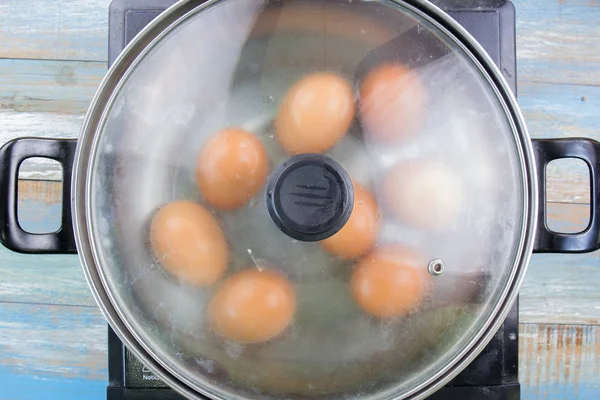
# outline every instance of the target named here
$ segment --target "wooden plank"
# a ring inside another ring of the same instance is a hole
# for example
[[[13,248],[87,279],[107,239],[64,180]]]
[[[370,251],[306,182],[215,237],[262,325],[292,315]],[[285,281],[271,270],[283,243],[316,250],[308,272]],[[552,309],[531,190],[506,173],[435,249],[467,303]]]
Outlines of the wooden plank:
[[[570,85],[563,85],[523,82],[519,88],[519,102],[525,117],[531,138],[587,137],[600,141],[600,87],[594,86]],[[589,201],[589,174],[586,168],[579,168],[574,163],[561,161],[548,182],[547,201],[575,203],[585,203]]]
[[[102,78],[106,71],[106,64],[102,62],[31,60],[0,59],[0,88],[0,109],[19,111],[59,112],[65,114],[78,114],[85,113],[93,96],[97,89]]]
[[[600,84],[600,54],[596,51],[600,46],[600,27],[597,23],[600,17],[600,8],[597,2],[585,0],[564,0],[553,2],[542,0],[514,0],[517,11],[517,29],[519,70],[520,80],[565,83]],[[109,0],[86,0],[68,1],[30,0],[25,2],[18,0],[4,0],[0,6],[0,58],[17,58],[107,61],[107,21]]]
[[[75,256],[22,256],[15,260],[0,251],[0,299],[17,303],[0,303],[0,397],[27,399],[105,399],[105,325],[95,308],[18,304],[22,302],[93,304]],[[534,137],[582,136],[598,137],[598,92],[594,85],[600,85],[600,24],[600,3],[588,0],[517,0],[520,100]],[[0,65],[0,144],[12,137],[35,134],[56,137],[77,135],[84,111],[93,93],[91,81],[98,82],[103,74],[99,64],[85,72],[86,66],[61,71],[56,63],[29,64],[23,60],[19,66],[12,61]],[[103,65],[106,59],[106,21],[108,0],[33,0],[27,1],[5,0],[0,5],[0,58],[19,58],[97,61]],[[598,326],[526,325],[521,326],[521,379],[524,399],[600,398]],[[534,255],[521,295],[521,321],[598,324],[600,303],[596,288],[600,282],[598,253],[587,255]],[[567,165],[550,184],[549,199],[559,202],[583,202],[586,175]],[[44,230],[47,223],[44,212],[56,215],[51,189],[40,202],[23,205],[26,214],[32,215],[30,225]],[[586,206],[553,205],[552,215],[568,217],[561,227],[568,228],[581,223],[588,213]],[[530,85],[541,82],[575,85]],[[63,113],[50,115],[39,110]]]
[[[548,227],[555,232],[570,233],[577,233],[583,231],[589,225],[590,215],[590,208],[588,204],[556,203],[547,203],[547,214],[546,219]]]
[[[38,112],[18,112],[10,110],[4,110],[0,108],[0,145],[2,145],[10,140],[21,137],[69,138],[76,138],[79,134],[84,117],[81,113],[73,115],[69,114],[44,113]],[[61,168],[58,167],[56,162],[39,158],[26,160],[22,165],[18,175],[22,179],[31,179],[60,180],[62,176]],[[46,189],[40,188],[40,193]],[[42,193],[42,199],[46,196]]]
[[[0,108],[0,144],[3,144],[9,140],[20,137],[70,138],[74,138],[78,137],[84,118],[84,114],[76,114],[70,113],[66,114],[35,112],[18,112]]]
[[[0,385],[2,389],[0,397],[4,399],[45,399],[49,400],[80,399],[104,399],[107,382],[107,332],[106,323],[96,308],[0,303]]]
[[[87,284],[77,255],[33,255],[14,253],[0,245],[0,301],[69,305],[95,306],[95,302]],[[38,181],[20,181],[18,209],[21,226],[27,231],[35,233],[43,233],[55,231],[61,214],[59,201],[61,197],[60,189],[62,184],[58,182]]]
[[[600,283],[600,252],[584,255],[533,255],[520,295],[520,317],[522,322],[600,324],[600,292],[596,289]],[[94,306],[95,304],[83,275],[78,258],[72,255],[25,255],[13,253],[0,246],[0,301],[9,301],[23,303],[38,303]]]
[[[2,388],[2,398],[27,400],[105,399],[106,377],[107,371],[106,324],[95,308],[0,303],[0,384]],[[527,400],[576,398],[584,400],[594,400],[600,397],[600,386],[597,381],[600,374],[600,326],[528,324],[521,324],[519,331],[519,376],[522,387],[522,398]]]
[[[546,168],[546,201],[569,204],[575,203],[578,204],[590,204],[590,183],[589,168],[586,163],[578,159],[561,159],[551,162]]]
[[[600,251],[590,254],[564,255],[533,255],[520,297],[520,314],[522,322],[551,323],[572,323],[591,324],[600,323],[600,292],[596,289],[600,284]],[[0,301],[91,306],[95,304],[84,278],[77,255],[26,255],[13,253],[0,246]],[[57,201],[60,197],[58,190],[60,182],[22,181],[20,185],[21,196],[19,203],[23,226],[31,232],[50,232],[51,223],[48,216],[56,218],[59,212]],[[549,203],[549,217],[554,221],[552,225],[556,230],[568,232],[578,231],[587,224],[589,217],[589,206],[576,204]]]
[[[517,39],[518,73],[520,81],[562,83],[592,85],[600,85],[600,23],[600,4],[594,0],[561,0],[557,1],[537,0],[514,0],[517,19]]]
[[[533,254],[526,276],[520,292],[520,321],[526,323],[600,324],[600,292],[597,288],[600,284],[600,251],[587,254]],[[549,218],[561,222],[552,224],[556,230],[566,232],[579,231],[582,226],[586,226],[589,219],[589,206],[576,204],[557,204],[549,203],[548,208]]]
[[[18,112],[10,110],[4,110],[0,108],[0,146],[13,138],[26,137],[67,138],[74,138],[78,136],[83,122],[84,116],[80,114],[71,115],[69,114]],[[56,163],[42,159],[30,159],[21,166],[20,173],[20,179],[36,179],[61,180],[61,169],[56,167]]]
[[[85,280],[79,260],[76,255],[28,255],[12,252],[0,245],[0,301],[6,301],[24,303],[33,303],[94,306],[95,302],[92,297],[90,290]]]
[[[0,120],[3,124],[3,128],[0,132],[0,144],[14,137],[35,135],[55,137],[71,137],[76,136],[88,105],[104,72],[104,67],[92,63],[0,60],[0,64],[11,64],[17,76],[0,85]],[[570,137],[581,136],[600,139],[600,114],[596,110],[600,109],[600,87],[574,85],[555,85],[543,83],[526,83],[521,86],[519,101],[524,113],[532,137],[537,138]],[[559,167],[548,186],[548,201],[585,203],[589,195],[588,175],[585,169],[575,168],[569,163]],[[63,85],[58,82],[56,76],[63,67],[72,69],[74,84]],[[74,119],[64,114],[53,114],[32,112],[18,113],[13,110],[58,111],[68,114],[75,114]],[[36,176],[24,176],[42,178],[45,171],[41,168]],[[0,83],[5,80],[8,75],[0,75]]]
[[[586,2],[576,1],[564,1],[557,3],[544,3],[542,8],[538,1],[516,1],[520,24],[518,28],[519,38],[526,42],[519,44],[519,59],[521,72],[525,71],[520,80],[520,100],[533,137],[584,136],[598,138],[600,134],[600,116],[596,111],[599,105],[598,88],[576,85],[533,84],[529,81],[569,82],[590,83],[585,81],[560,78],[568,73],[572,74],[582,65],[593,65],[592,70],[578,73],[585,78],[597,76],[600,71],[588,57],[598,57],[597,52],[579,49],[580,45],[591,46],[600,38],[599,34],[567,45],[558,40],[565,37],[558,35],[543,40],[539,38],[553,31],[547,25],[575,33],[581,26],[580,17],[595,16],[600,8]],[[105,71],[104,63],[79,63],[18,60],[2,60],[3,72],[0,76],[0,113],[3,108],[19,110],[83,113]],[[587,192],[586,175],[580,171],[565,167],[554,180],[549,183],[549,200],[559,202],[583,202]],[[39,1],[31,2],[9,2],[5,7],[12,12],[18,9],[17,15],[33,15],[63,3]],[[566,65],[560,68],[554,66],[553,78],[542,77],[536,65],[532,80],[527,74],[527,62],[533,55],[547,66],[566,59]],[[54,26],[65,24],[86,24],[74,18],[66,18],[63,10],[72,8],[73,2],[50,15],[63,22],[53,22]],[[86,15],[91,15],[108,6],[96,1],[76,5],[86,10]],[[65,26],[63,35],[79,32],[77,26]],[[548,46],[554,51],[532,48],[532,43]],[[5,22],[2,26],[18,23],[19,17]],[[579,53],[571,56],[568,52],[575,47]],[[26,125],[22,130],[28,133]],[[16,32],[24,31],[14,28]]]
[[[568,399],[595,400],[600,398],[600,386],[599,382],[600,372],[600,326],[521,324],[520,329],[519,342],[519,376],[522,387],[522,400]]]
[[[520,293],[520,315],[523,322],[542,323],[567,323],[600,324],[600,295],[597,289],[600,279],[599,265],[600,261],[598,252],[587,255],[534,255],[528,269],[527,275]]]
[[[11,58],[65,60],[106,61],[107,57],[107,48],[108,6],[111,0],[3,0],[0,5],[0,58]]]
[[[0,60],[0,67],[3,72],[0,76],[0,109],[23,111],[59,112],[67,114],[82,114],[87,111],[87,107],[106,71],[106,65],[102,63],[87,63],[68,61],[25,60]],[[519,87],[519,102],[528,121],[531,137],[556,137],[583,136],[600,138],[600,117],[595,111],[600,107],[600,87],[579,85],[559,85],[522,81]]]
[[[600,108],[600,86],[570,85],[563,85],[533,82],[522,82],[518,88],[519,94],[518,102],[523,112],[532,138],[587,137],[600,139],[600,116],[598,112]]]
[[[522,322],[538,323],[587,324],[600,324],[600,293],[598,289],[600,282],[600,251],[589,254],[533,254],[526,276],[520,292],[520,317]]]

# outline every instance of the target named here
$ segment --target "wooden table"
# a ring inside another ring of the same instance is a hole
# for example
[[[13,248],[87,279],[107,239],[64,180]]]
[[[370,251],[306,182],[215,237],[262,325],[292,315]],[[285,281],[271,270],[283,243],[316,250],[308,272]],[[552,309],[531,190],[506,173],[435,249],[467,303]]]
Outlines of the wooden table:
[[[76,256],[45,256],[19,255],[0,248],[0,399],[104,399],[107,382],[106,324],[95,305],[84,279]],[[0,0],[0,142],[21,136],[76,137],[88,104],[106,69],[107,51],[107,11],[109,0]],[[534,255],[521,294],[520,325],[520,378],[525,399],[600,399],[600,252],[584,255]],[[542,138],[586,136],[600,140],[600,0],[517,0],[519,97],[532,137]],[[560,162],[551,168],[548,199],[551,203],[552,219],[562,220],[553,227],[575,231],[587,225],[589,195],[586,167],[575,162]],[[21,181],[19,208],[26,227],[32,231],[46,231],[59,217],[60,192],[58,182]],[[53,173],[46,164],[30,164],[23,178],[44,179]]]

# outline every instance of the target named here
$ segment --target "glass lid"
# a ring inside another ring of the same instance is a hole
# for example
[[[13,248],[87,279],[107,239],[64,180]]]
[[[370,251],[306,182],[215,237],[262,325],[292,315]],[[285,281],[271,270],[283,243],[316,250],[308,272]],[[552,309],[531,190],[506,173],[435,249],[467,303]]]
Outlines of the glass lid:
[[[119,76],[108,101],[92,111],[98,114],[87,170],[86,217],[95,266],[113,310],[144,353],[160,366],[159,376],[214,399],[295,399],[402,398],[418,394],[449,377],[448,371],[471,356],[508,305],[521,264],[528,214],[526,163],[513,118],[488,73],[462,44],[425,13],[404,2],[380,0],[277,1],[227,0],[189,6],[174,22],[156,21],[161,31],[126,68],[112,69]]]

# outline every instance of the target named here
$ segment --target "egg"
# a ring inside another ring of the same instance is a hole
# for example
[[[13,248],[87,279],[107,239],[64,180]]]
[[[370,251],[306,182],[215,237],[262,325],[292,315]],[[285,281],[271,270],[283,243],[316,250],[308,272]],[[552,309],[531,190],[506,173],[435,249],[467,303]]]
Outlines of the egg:
[[[208,316],[210,325],[214,332],[225,339],[245,344],[263,342],[267,341],[281,334],[288,326],[292,320],[296,309],[296,298],[294,288],[287,278],[274,270],[252,267],[240,271],[230,276],[222,285],[211,300],[208,307]]]
[[[194,285],[203,286],[213,284],[223,275],[227,268],[228,256],[228,246],[219,224],[213,215],[204,207],[189,201],[175,201],[168,204],[159,209],[152,219],[150,229],[150,243],[153,254],[163,267],[174,276],[183,282]]]
[[[268,171],[268,161],[267,154],[260,140],[253,134],[240,128],[228,128],[218,133],[207,141],[201,150],[197,159],[196,172],[196,178],[197,184],[204,197],[209,204],[221,210],[232,210],[246,205],[250,200],[265,184]]]
[[[342,229],[332,236],[326,239],[321,242],[322,246],[330,253],[342,259],[353,259],[365,255],[373,246],[377,238],[379,223],[379,212],[376,200],[372,194],[359,184],[354,181],[354,205],[350,217]]]
[[[360,113],[363,127],[368,137],[378,141],[391,142],[412,137],[417,132],[423,122],[426,103],[426,91],[419,77],[415,72],[400,64],[384,64],[370,71],[360,86]]]
[[[275,121],[276,136],[279,142],[286,151],[291,154],[312,153],[322,153],[334,146],[345,134],[348,130],[354,117],[354,97],[351,85],[343,78],[335,74],[326,72],[319,72],[307,76],[299,81],[285,94]]]
[[[387,318],[401,316],[416,308],[422,300],[429,284],[427,265],[414,251],[397,246],[391,245],[374,250],[361,259],[353,269],[350,285],[353,297],[358,306],[367,313],[376,317]]]
[[[389,170],[383,180],[383,197],[385,205],[397,219],[414,227],[431,230],[442,230],[448,227],[457,220],[464,202],[464,191],[462,183],[458,176],[448,168],[436,163],[422,162],[401,162]]]

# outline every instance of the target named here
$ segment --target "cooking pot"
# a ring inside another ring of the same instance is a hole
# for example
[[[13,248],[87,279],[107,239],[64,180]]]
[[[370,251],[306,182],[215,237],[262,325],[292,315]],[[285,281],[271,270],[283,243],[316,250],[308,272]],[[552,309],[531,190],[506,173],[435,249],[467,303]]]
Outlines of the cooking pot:
[[[589,252],[600,248],[598,186],[600,143],[587,139],[530,140],[515,98],[492,61],[466,31],[430,2],[415,0],[288,0],[179,1],[145,28],[114,63],[94,97],[78,140],[19,138],[0,149],[1,242],[11,250],[32,253],[78,253],[90,288],[108,322],[128,348],[163,381],[188,398],[239,399],[253,398],[378,399],[422,398],[434,392],[464,368],[490,340],[514,302],[532,252]],[[21,229],[17,217],[17,182],[20,163],[33,156],[58,160],[64,167],[62,228],[51,234],[30,234]],[[546,226],[545,171],[548,162],[567,157],[582,159],[589,167],[591,184],[591,223],[582,233],[555,233]]]

